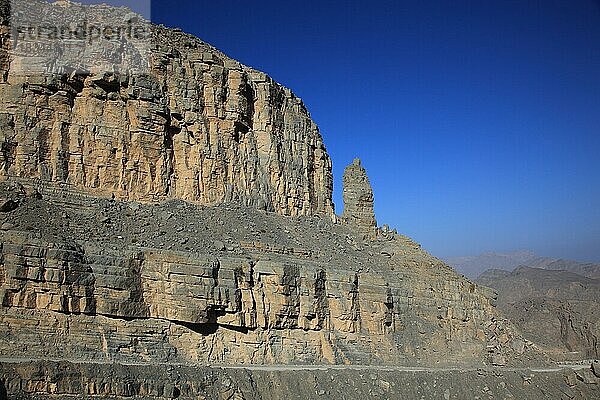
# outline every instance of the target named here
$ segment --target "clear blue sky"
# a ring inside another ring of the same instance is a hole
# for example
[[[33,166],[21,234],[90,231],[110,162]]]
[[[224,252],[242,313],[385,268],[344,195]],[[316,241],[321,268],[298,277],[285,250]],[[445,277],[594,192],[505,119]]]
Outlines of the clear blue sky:
[[[544,255],[600,262],[600,2],[592,0],[366,1],[224,1],[152,1],[152,20],[196,35],[249,66],[261,69],[302,97],[320,128],[334,165],[336,209],[341,212],[341,178],[343,169],[356,155],[362,159],[373,184],[377,219],[416,239],[435,255],[448,256],[527,248]]]

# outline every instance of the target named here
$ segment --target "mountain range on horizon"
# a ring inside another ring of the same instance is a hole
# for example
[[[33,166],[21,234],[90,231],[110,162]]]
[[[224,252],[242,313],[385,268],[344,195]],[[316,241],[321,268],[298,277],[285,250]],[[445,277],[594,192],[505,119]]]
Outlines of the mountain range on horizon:
[[[460,273],[470,278],[476,278],[489,269],[512,271],[521,266],[550,270],[564,270],[584,276],[592,278],[596,278],[600,277],[600,263],[584,262],[565,259],[540,256],[530,250],[516,250],[518,251],[504,253],[491,251],[472,256],[462,256],[445,258],[444,261]]]

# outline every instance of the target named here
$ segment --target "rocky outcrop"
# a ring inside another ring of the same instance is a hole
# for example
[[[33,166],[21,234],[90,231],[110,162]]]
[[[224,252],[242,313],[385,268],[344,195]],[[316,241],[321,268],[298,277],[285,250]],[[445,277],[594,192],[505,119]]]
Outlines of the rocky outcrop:
[[[324,216],[301,219],[262,213],[243,206],[224,206],[203,208],[183,203],[144,205],[70,196],[41,198],[17,185],[7,189],[4,197],[14,199],[19,207],[2,215],[0,279],[0,354],[6,357],[63,357],[124,362],[237,363],[266,364],[306,363],[311,364],[435,364],[439,365],[506,364],[537,358],[533,345],[521,340],[516,332],[496,315],[488,289],[480,289],[419,248],[413,241],[392,232],[380,232],[376,241],[368,240],[351,225],[336,223]]]
[[[240,64],[195,37],[154,25],[148,41],[151,49],[148,74],[122,72],[73,70],[69,65],[55,66],[48,72],[32,74],[9,66],[6,52],[0,53],[0,73],[7,75],[0,82],[0,177],[5,180],[10,178],[33,179],[99,196],[128,200],[153,201],[172,198],[210,205],[233,201],[286,215],[311,215],[320,213],[333,216],[331,162],[318,129],[300,99],[263,73]],[[97,6],[86,10],[86,17],[122,23],[132,18],[129,10]],[[81,12],[82,6],[75,4],[50,5],[37,0],[28,8],[36,13],[34,18],[53,13],[60,7],[71,18]],[[82,57],[95,51],[93,45],[76,49]],[[76,63],[75,54],[64,63]],[[7,31],[5,15],[1,33]]]
[[[253,398],[309,397],[314,393],[294,390],[290,382],[314,380],[317,395],[329,394],[321,384],[323,375],[273,373],[283,387],[277,393],[267,376],[278,365],[302,364],[370,366],[426,365],[464,367],[481,382],[473,368],[545,362],[546,358],[495,311],[493,291],[468,281],[410,239],[385,226],[378,230],[373,213],[373,194],[366,173],[358,160],[344,174],[344,214],[339,222],[334,217],[331,196],[331,163],[315,124],[298,98],[263,74],[239,64],[198,39],[163,27],[152,27],[152,56],[148,74],[51,71],[41,75],[23,75],[9,63],[6,83],[0,84],[0,175],[0,362],[0,390],[25,396],[70,396]],[[365,383],[357,393],[380,392],[382,397],[407,386],[393,380],[415,381],[414,375],[399,378],[390,372],[389,378],[375,386]],[[228,369],[232,380],[221,387],[222,369],[197,369],[205,363],[223,365],[264,365],[264,374]],[[353,371],[334,387],[341,398],[350,392],[349,385],[364,376]],[[96,6],[100,18],[126,18],[123,10]],[[419,385],[406,393],[414,398],[432,392]],[[54,360],[23,366],[17,361],[25,357],[29,360]],[[513,396],[520,396],[524,382],[516,379]],[[456,370],[446,370],[445,382],[451,383]],[[75,13],[82,6],[60,2]],[[437,377],[426,376],[435,389]],[[57,5],[42,5],[51,13]],[[232,384],[246,378],[247,386]]]
[[[505,278],[510,275],[510,271],[505,270],[501,269],[488,269],[481,274],[477,279],[477,283],[485,286],[492,287],[494,286],[494,282],[497,282]]]
[[[374,238],[376,231],[376,223],[373,206],[374,198],[372,189],[365,169],[362,167],[360,159],[356,158],[352,164],[346,167],[343,177],[343,197],[344,207],[342,217],[344,221],[355,226],[362,231],[369,237]]]

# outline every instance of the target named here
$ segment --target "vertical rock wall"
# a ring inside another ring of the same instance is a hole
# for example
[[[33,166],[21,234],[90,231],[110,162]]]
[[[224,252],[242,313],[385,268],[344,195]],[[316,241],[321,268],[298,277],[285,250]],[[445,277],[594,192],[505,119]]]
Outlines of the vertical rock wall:
[[[234,201],[286,215],[333,214],[331,162],[318,129],[300,99],[266,75],[236,62],[195,37],[162,27],[152,27],[150,70],[148,74],[73,72],[64,67],[50,73],[29,75],[10,69],[9,54],[3,50],[0,55],[0,178],[36,179],[47,185],[64,185],[96,195],[128,200],[154,201],[166,198],[177,198],[208,205]],[[97,6],[93,9],[98,21],[112,21],[123,24],[132,15],[126,10]],[[83,6],[74,4],[62,5],[75,19]],[[57,6],[37,2],[36,7],[51,13]],[[7,32],[7,16],[3,14],[0,35]]]

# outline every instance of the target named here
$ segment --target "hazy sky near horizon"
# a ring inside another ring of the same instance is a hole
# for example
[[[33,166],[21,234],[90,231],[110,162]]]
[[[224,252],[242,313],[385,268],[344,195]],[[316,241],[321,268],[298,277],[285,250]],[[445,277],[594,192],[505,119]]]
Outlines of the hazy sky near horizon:
[[[373,184],[377,219],[418,240],[429,252],[441,257],[528,248],[542,255],[600,262],[600,2],[592,0],[420,1],[237,1],[157,1],[152,1],[152,20],[197,35],[239,61],[268,73],[303,99],[322,133],[334,167],[336,212],[342,212],[341,179],[344,167],[355,157],[361,157]]]

